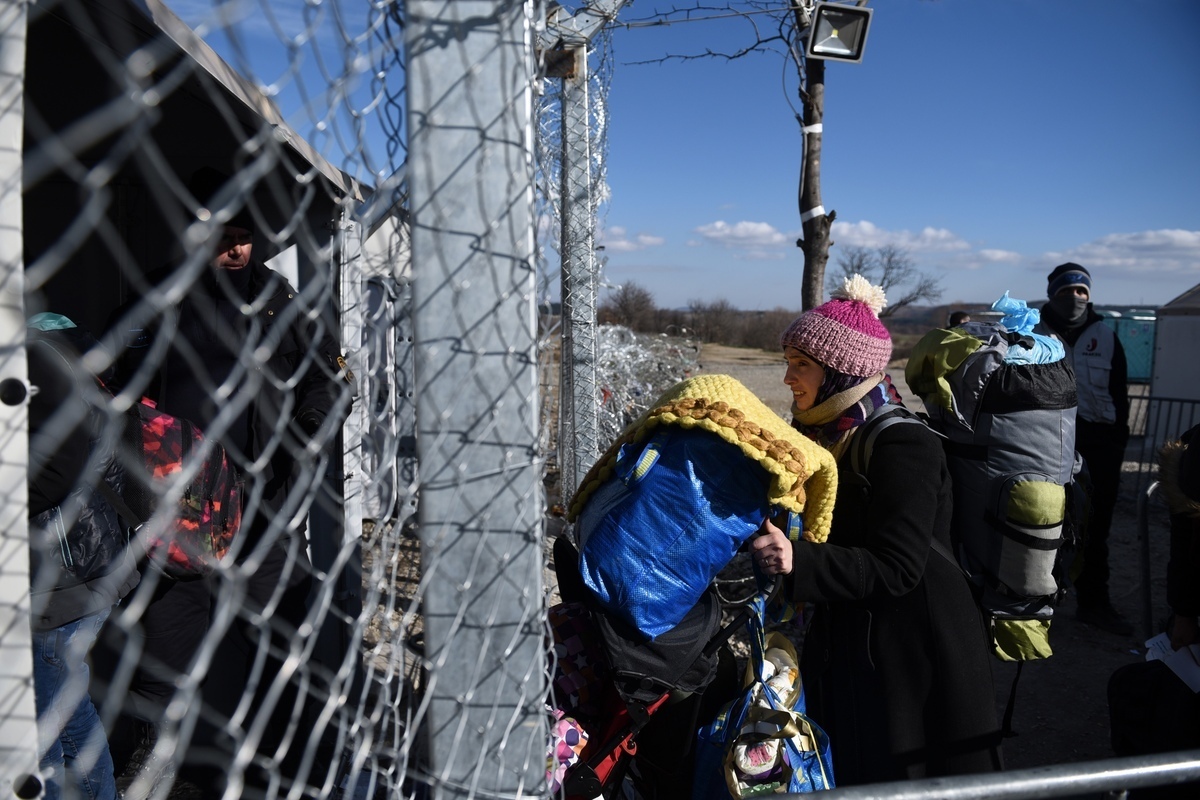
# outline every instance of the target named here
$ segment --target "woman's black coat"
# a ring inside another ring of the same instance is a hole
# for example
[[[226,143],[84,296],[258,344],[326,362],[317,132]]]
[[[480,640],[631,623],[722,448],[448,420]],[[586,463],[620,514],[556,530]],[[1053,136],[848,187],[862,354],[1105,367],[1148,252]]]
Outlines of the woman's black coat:
[[[810,715],[831,737],[836,780],[841,785],[996,770],[1002,767],[989,651],[983,620],[966,578],[956,565],[930,549],[935,535],[951,553],[950,525],[952,502],[950,478],[939,439],[921,424],[901,424],[882,429],[874,443],[866,477],[869,487],[850,476],[845,456],[839,462],[839,487],[831,535],[825,544],[797,543],[792,579],[795,599],[817,604],[804,640],[802,666]]]

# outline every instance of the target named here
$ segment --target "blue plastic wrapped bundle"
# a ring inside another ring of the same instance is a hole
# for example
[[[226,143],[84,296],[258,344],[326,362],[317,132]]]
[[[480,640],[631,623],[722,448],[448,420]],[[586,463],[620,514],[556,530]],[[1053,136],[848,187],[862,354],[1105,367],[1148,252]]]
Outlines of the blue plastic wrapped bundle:
[[[1000,322],[1006,329],[1032,338],[1034,343],[1033,348],[1028,348],[1018,343],[1009,348],[1003,359],[1006,364],[1046,364],[1058,361],[1065,357],[1065,350],[1061,342],[1055,338],[1032,332],[1040,320],[1040,309],[1030,308],[1024,300],[1011,298],[1007,290],[1003,296],[993,303],[991,308],[1004,314]]]

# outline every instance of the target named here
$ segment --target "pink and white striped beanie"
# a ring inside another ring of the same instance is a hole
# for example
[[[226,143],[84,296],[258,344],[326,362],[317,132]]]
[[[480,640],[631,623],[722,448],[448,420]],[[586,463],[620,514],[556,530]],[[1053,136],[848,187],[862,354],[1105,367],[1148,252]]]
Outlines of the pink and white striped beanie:
[[[865,377],[884,371],[891,358],[892,341],[889,333],[877,316],[887,303],[883,288],[874,285],[857,273],[845,279],[842,286],[833,292],[829,301],[800,315],[781,336],[781,347],[794,347],[805,352],[822,364],[846,375]]]

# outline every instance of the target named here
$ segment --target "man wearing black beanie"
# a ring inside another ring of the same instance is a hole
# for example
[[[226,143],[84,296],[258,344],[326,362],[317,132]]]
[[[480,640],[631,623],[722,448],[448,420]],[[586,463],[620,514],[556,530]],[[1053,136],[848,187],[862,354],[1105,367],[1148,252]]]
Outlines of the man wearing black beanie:
[[[1083,550],[1083,569],[1075,583],[1078,603],[1077,616],[1082,621],[1118,635],[1131,635],[1134,627],[1112,605],[1109,593],[1108,541],[1127,439],[1129,410],[1126,357],[1115,331],[1107,325],[1091,304],[1091,275],[1083,266],[1069,262],[1056,267],[1048,276],[1047,301],[1042,308],[1037,333],[1055,336],[1063,342],[1075,372],[1079,399],[1076,434],[1076,450],[1083,458],[1092,482],[1092,511]]]
[[[319,483],[309,442],[320,437],[327,448],[348,410],[350,385],[331,322],[316,313],[288,281],[256,257],[253,214],[244,206],[219,208],[217,199],[233,179],[209,168],[193,175],[188,188],[202,205],[196,218],[214,221],[206,247],[208,264],[186,293],[149,326],[120,328],[128,345],[116,381],[121,387],[149,374],[144,391],[165,412],[192,422],[224,445],[246,482],[242,525],[230,557],[241,577],[238,619],[229,628],[209,669],[203,700],[217,715],[232,720],[242,693],[233,689],[254,682],[247,726],[262,725],[257,757],[241,776],[227,776],[265,794],[275,772],[288,788],[303,755],[303,744],[285,742],[293,718],[300,719],[300,678],[294,678],[273,698],[272,676],[284,669],[282,657],[305,622],[313,571],[307,553],[306,508]],[[118,771],[117,784],[126,796],[141,774],[152,779],[155,793],[175,779],[170,765],[158,763],[157,737],[182,675],[188,675],[212,629],[220,594],[231,592],[230,584],[218,575],[206,580],[178,581],[162,578],[138,622],[142,655],[130,687],[131,742],[112,748]],[[220,739],[210,742],[202,725],[195,737],[210,762],[227,759],[219,771],[184,763],[170,797],[220,797],[234,753],[211,754],[239,743]],[[150,286],[167,285],[178,268],[174,264],[146,279]],[[150,364],[150,358],[161,342],[167,354]],[[251,678],[256,668],[266,677]],[[115,318],[125,322],[125,308]]]

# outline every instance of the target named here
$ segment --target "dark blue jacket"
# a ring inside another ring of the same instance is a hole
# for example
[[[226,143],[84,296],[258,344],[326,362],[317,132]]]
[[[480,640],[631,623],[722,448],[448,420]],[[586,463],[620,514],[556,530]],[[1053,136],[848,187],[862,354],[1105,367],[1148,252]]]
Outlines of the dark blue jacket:
[[[77,351],[63,333],[31,330],[27,347],[30,384],[35,387],[30,400],[29,514],[32,624],[38,630],[52,629],[108,608],[135,588],[140,578],[135,553],[128,547],[128,536],[115,511],[95,487],[104,480],[120,492],[124,475],[116,459],[101,452],[108,440],[102,427],[106,416],[90,402],[99,397],[97,383],[80,368]]]

